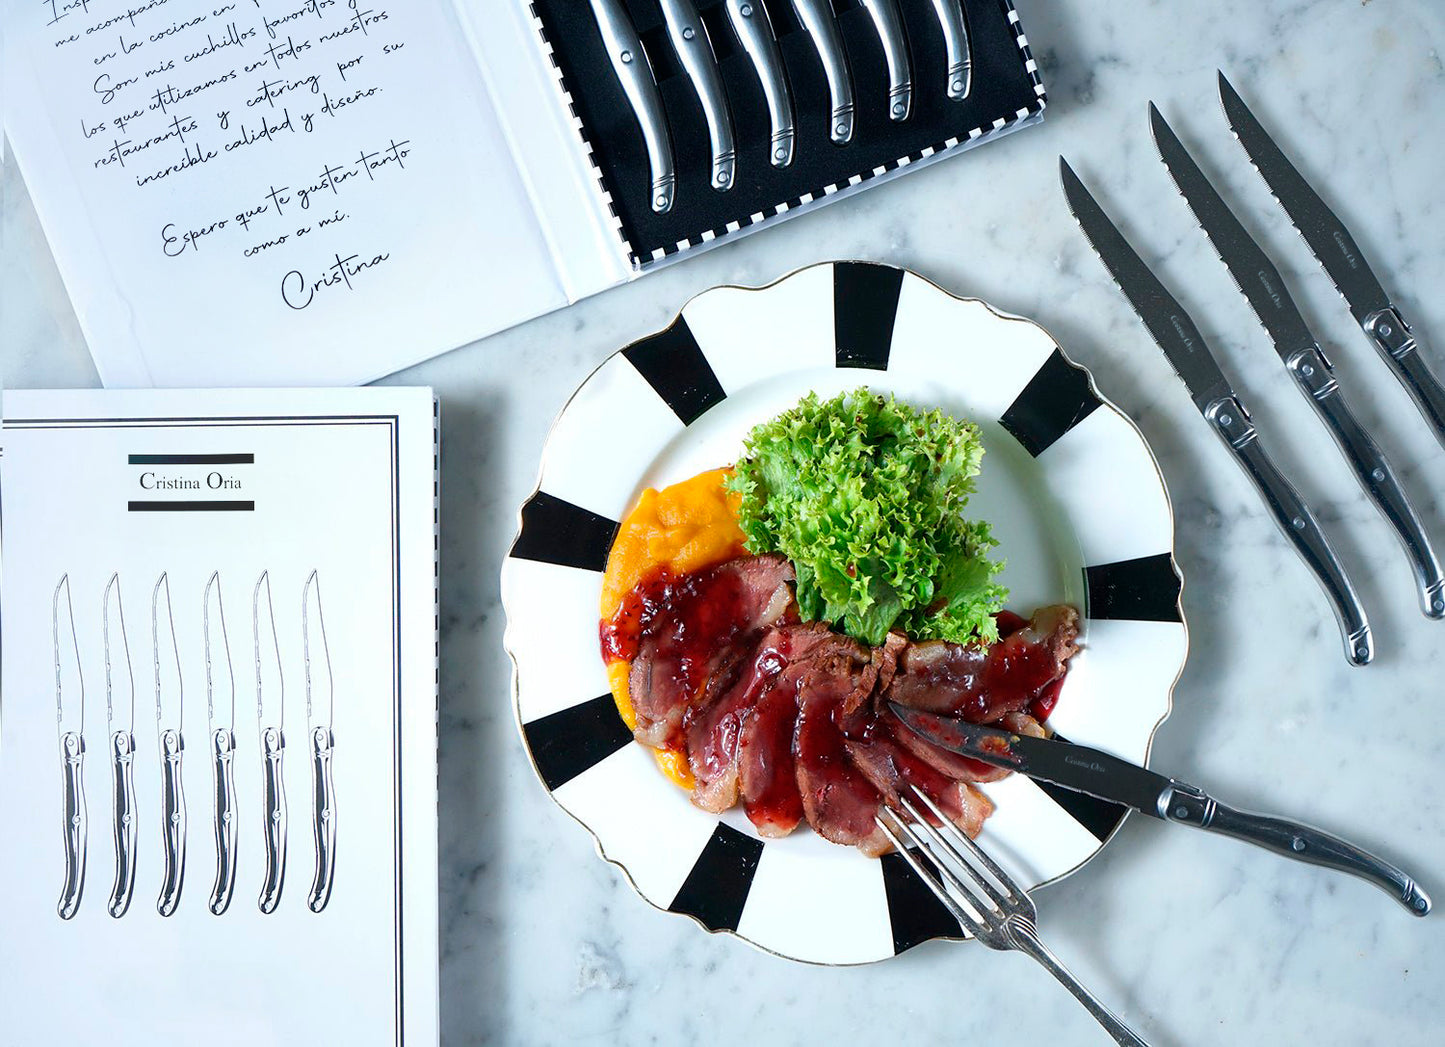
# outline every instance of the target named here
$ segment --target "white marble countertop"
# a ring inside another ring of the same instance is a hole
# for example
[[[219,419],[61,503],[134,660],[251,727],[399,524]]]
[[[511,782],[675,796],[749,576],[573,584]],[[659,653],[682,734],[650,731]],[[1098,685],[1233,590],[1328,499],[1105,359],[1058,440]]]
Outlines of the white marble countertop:
[[[1445,730],[1434,713],[1445,663],[1445,625],[1420,616],[1404,557],[1303,402],[1156,158],[1145,119],[1151,97],[1226,188],[1274,257],[1351,389],[1358,411],[1389,453],[1437,542],[1445,544],[1445,457],[1229,134],[1215,98],[1214,68],[1223,67],[1341,211],[1382,277],[1445,368],[1445,218],[1439,175],[1445,164],[1445,9],[1433,1],[1164,3],[1017,0],[1051,96],[1045,124],[410,370],[390,381],[435,386],[444,401],[444,507],[441,735],[441,1005],[444,1043],[937,1042],[1096,1044],[1104,1038],[1077,1004],[1026,958],[936,941],[874,967],[826,970],[782,961],[647,906],[536,782],[514,728],[497,577],[550,420],[575,385],[611,350],[666,323],[688,296],[717,283],[759,283],[823,258],[875,259],[912,267],[950,289],[1039,320],[1144,430],[1172,490],[1192,651],[1153,763],[1244,805],[1308,817],[1398,861],[1445,898]],[[1154,1043],[1434,1044],[1445,1026],[1445,914],[1418,921],[1362,883],[1211,836],[1132,819],[1092,864],[1037,895],[1043,933],[1076,972]],[[1380,654],[1370,668],[1349,669],[1317,585],[1271,524],[1255,491],[1194,413],[1186,394],[1080,235],[1058,189],[1056,158],[1062,151],[1092,185],[1192,311],[1267,428],[1275,455],[1325,521],[1372,615]],[[8,387],[96,385],[97,379],[23,184],[12,166],[5,172],[0,374]]]

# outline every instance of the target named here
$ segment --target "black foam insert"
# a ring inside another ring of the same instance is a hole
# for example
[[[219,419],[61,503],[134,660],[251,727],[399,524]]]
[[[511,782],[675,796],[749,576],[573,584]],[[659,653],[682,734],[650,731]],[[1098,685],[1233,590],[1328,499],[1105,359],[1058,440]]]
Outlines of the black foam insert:
[[[952,141],[1041,110],[1044,103],[1011,20],[1010,0],[963,0],[974,66],[970,97],[956,102],[945,95],[945,48],[932,0],[900,0],[914,83],[912,114],[899,123],[887,116],[887,72],[882,47],[870,16],[857,0],[834,0],[856,98],[855,130],[849,145],[837,146],[828,137],[829,106],[826,82],[814,45],[799,23],[789,0],[763,0],[777,38],[793,100],[797,137],[792,165],[778,169],[769,162],[770,125],[764,97],[752,64],[732,30],[719,0],[695,0],[715,52],[729,104],[737,146],[736,183],[724,193],[710,186],[711,149],[701,105],[672,48],[657,0],[625,0],[656,78],[667,117],[678,175],[674,208],[662,215],[650,210],[648,162],[641,132],[611,65],[586,0],[533,0],[533,5],[637,263],[649,262],[657,251],[670,253],[710,232],[719,235],[733,222],[748,226],[757,213],[770,218],[783,203],[792,208],[807,194],[820,198],[828,188],[920,156]]]

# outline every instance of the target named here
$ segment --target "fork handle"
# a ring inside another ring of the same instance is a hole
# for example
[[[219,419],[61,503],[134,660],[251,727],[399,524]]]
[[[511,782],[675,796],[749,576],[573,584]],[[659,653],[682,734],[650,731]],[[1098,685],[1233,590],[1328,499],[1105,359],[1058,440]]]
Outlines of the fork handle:
[[[1077,979],[1041,940],[1032,924],[1015,919],[1009,921],[1011,936],[1019,949],[1032,957],[1075,997],[1116,1043],[1128,1047],[1149,1047],[1148,1043],[1136,1034],[1097,997]]]

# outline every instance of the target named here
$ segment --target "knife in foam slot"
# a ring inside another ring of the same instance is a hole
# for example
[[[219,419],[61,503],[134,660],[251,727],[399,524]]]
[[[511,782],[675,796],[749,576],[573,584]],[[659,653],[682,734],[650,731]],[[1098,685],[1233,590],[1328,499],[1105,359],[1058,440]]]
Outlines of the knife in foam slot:
[[[938,747],[1075,791],[1122,805],[1161,820],[1205,829],[1251,843],[1285,857],[1355,875],[1385,891],[1416,917],[1430,912],[1431,900],[1408,873],[1351,843],[1303,823],[1232,808],[1194,785],[1157,773],[1100,750],[1054,738],[1034,738],[890,703],[892,709],[908,728]]]

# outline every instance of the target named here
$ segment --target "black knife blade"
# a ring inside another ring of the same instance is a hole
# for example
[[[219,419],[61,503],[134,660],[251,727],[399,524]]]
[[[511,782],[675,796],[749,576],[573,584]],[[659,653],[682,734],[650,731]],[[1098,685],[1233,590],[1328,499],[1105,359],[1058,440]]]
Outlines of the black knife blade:
[[[1231,128],[1252,162],[1347,302],[1357,321],[1363,323],[1368,314],[1390,307],[1389,298],[1347,228],[1325,203],[1271,138],[1221,72],[1218,79],[1222,104]]]
[[[1333,367],[1318,343],[1273,262],[1243,226],[1156,107],[1150,103],[1150,121],[1158,151],[1175,184],[1267,333],[1292,379],[1328,427],[1364,490],[1397,534],[1410,563],[1423,613],[1434,620],[1445,616],[1445,577],[1416,513],[1385,454],[1350,409]]]
[[[1168,778],[1098,750],[1056,740],[1019,735],[1001,729],[979,725],[890,703],[892,710],[911,729],[934,744],[957,753],[1115,803],[1121,804],[1158,818],[1166,817],[1161,807],[1172,787]]]
[[[1221,100],[1228,122],[1252,163],[1312,250],[1348,305],[1353,316],[1429,423],[1439,441],[1445,445],[1445,386],[1424,359],[1411,328],[1380,283],[1348,229],[1289,160],[1220,71],[1218,77]]]
[[[1316,346],[1316,342],[1275,265],[1245,229],[1154,104],[1149,105],[1150,124],[1159,153],[1175,184],[1224,263],[1234,281],[1269,334],[1281,359],[1288,361],[1295,352]]]
[[[1314,573],[1329,598],[1340,627],[1347,659],[1356,667],[1370,663],[1374,653],[1372,633],[1361,603],[1315,516],[1262,447],[1256,429],[1244,404],[1231,388],[1196,326],[1176,299],[1162,286],[1061,156],[1061,178],[1068,203],[1091,245],[1186,385],[1198,409],[1259,490],[1277,526]]]
[[[1179,302],[1168,292],[1089,192],[1066,161],[1060,157],[1060,168],[1064,191],[1070,208],[1094,249],[1188,389],[1197,407],[1202,411],[1217,400],[1233,395],[1232,389],[1192,319]]]
[[[1303,823],[1234,809],[1195,786],[1156,773],[1096,749],[1051,738],[1035,738],[888,703],[907,727],[941,748],[1132,808],[1160,819],[1228,835],[1295,860],[1338,870],[1364,879],[1389,894],[1413,915],[1424,916],[1431,910],[1430,898],[1405,871],[1346,841]]]

